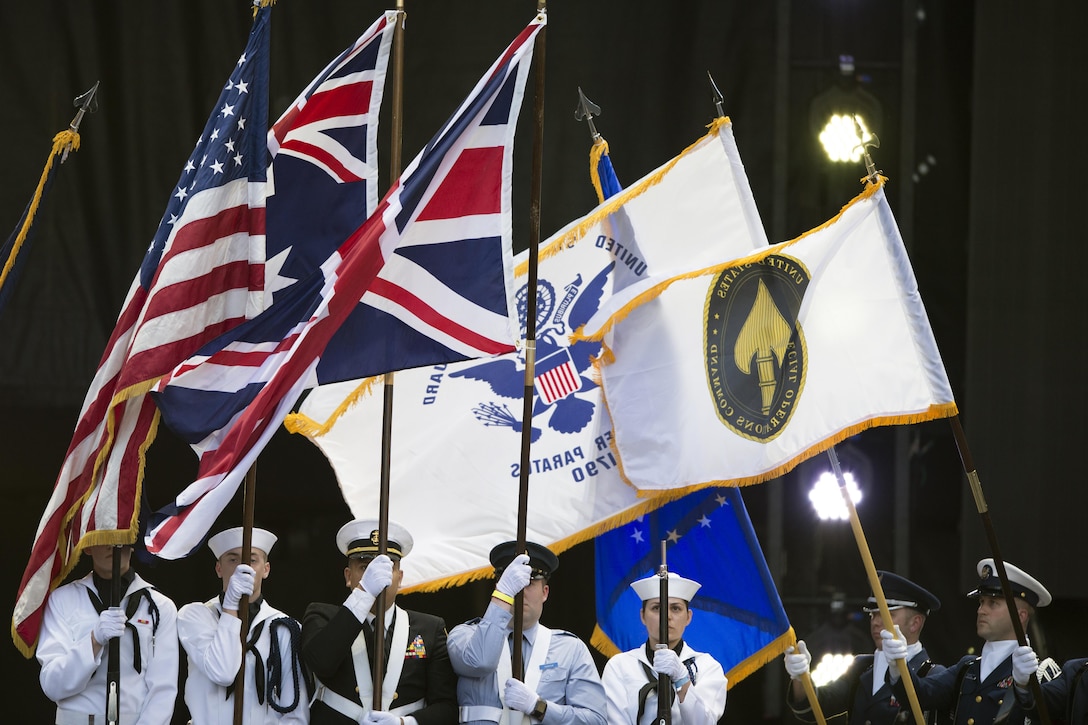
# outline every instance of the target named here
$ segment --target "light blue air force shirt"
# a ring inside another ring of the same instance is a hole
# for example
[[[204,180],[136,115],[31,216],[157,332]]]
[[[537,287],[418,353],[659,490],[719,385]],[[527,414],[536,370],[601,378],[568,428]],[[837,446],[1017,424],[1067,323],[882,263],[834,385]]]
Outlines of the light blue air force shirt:
[[[459,706],[463,715],[461,723],[491,723],[499,721],[493,714],[501,711],[502,705],[499,694],[498,669],[503,648],[508,647],[512,614],[491,602],[483,617],[454,627],[449,633],[447,643],[452,666],[459,677],[457,690]],[[596,666],[586,645],[576,636],[564,630],[552,630],[547,655],[540,668],[536,693],[548,703],[542,725],[566,725],[571,724],[602,725],[606,723],[606,697]],[[532,648],[539,633],[539,625],[524,630],[523,661],[529,663],[532,656]],[[532,679],[527,673],[525,681],[529,683]]]

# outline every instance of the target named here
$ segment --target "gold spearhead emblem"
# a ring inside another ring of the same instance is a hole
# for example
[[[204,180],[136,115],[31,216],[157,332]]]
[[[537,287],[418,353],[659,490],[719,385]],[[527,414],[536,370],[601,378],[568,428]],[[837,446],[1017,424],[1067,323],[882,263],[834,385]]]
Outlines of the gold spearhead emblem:
[[[751,373],[751,362],[755,359],[762,401],[762,411],[765,416],[770,411],[776,388],[774,358],[778,358],[778,363],[781,368],[792,334],[792,327],[782,315],[762,280],[760,279],[754,303],[740,331],[734,350],[734,358],[737,368],[747,375]]]

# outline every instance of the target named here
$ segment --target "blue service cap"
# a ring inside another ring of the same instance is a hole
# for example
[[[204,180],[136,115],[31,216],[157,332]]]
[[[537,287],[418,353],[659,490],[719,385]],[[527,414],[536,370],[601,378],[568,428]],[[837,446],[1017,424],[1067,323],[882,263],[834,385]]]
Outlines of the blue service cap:
[[[534,542],[526,542],[524,552],[517,552],[517,541],[508,541],[496,545],[490,552],[490,561],[495,570],[497,579],[518,553],[527,553],[530,558],[529,564],[532,570],[532,578],[548,580],[559,567],[559,561],[557,556],[547,548]]]
[[[904,577],[888,571],[877,571],[878,577],[889,610],[905,607],[916,609],[926,615],[939,610],[941,601],[933,594],[924,588]],[[876,596],[872,594],[863,608],[864,612],[873,613],[879,611]]]

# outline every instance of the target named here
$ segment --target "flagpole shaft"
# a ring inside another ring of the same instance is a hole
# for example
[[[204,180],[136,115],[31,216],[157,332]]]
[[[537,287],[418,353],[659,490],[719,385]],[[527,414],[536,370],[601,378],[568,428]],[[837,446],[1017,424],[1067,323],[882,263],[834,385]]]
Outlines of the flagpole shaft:
[[[393,72],[393,87],[391,109],[391,122],[390,175],[391,183],[399,177],[401,172],[404,50],[404,0],[397,0],[392,54]],[[379,532],[379,554],[386,555],[388,536],[392,432],[394,392],[394,372],[384,374],[383,397],[383,412],[378,526]],[[374,624],[372,683],[372,709],[378,711],[383,709],[382,695],[385,670],[385,612],[387,608],[386,590],[382,590],[376,598],[376,614]]]
[[[949,418],[966,477],[986,534],[1012,624],[1019,645],[1023,646],[1028,644],[1019,616],[1011,586],[1008,580],[1005,566],[979,477],[958,414]],[[1028,681],[1037,705],[1040,720],[1043,725],[1050,725],[1050,719],[1037,676],[1033,673]]]
[[[864,564],[870,585],[876,599],[883,623],[894,635],[895,629],[891,615],[856,509],[848,491],[835,448],[832,446],[827,452],[848,512],[852,529]],[[926,725],[910,673],[907,662],[903,659],[897,661],[898,669],[908,696],[909,704],[913,713],[916,725]]]
[[[107,688],[107,695],[106,722],[111,725],[117,725],[119,720],[120,698],[120,637],[110,638],[108,645]],[[121,590],[120,549],[117,545],[112,548],[112,578],[110,584],[110,598],[109,607],[119,607],[123,594]]]
[[[244,700],[246,661],[246,648],[249,625],[249,594],[240,596],[238,607],[238,616],[241,623],[240,644],[242,648],[241,666],[234,682],[234,706],[233,721],[235,725],[242,725],[244,718]],[[256,460],[245,474],[243,494],[243,526],[242,531],[241,562],[248,565],[251,557],[252,533],[255,506]]]
[[[801,677],[802,686],[814,715],[817,725],[826,725],[826,720],[818,701],[818,697],[813,684],[810,673],[806,672]]]
[[[658,649],[670,647],[668,632],[669,593],[668,580],[668,571],[666,553],[667,539],[662,539],[661,544],[661,563],[658,572],[660,578],[659,587],[659,625],[658,630],[659,638]],[[667,675],[659,673],[657,686],[658,704],[658,716],[657,725],[670,725],[671,719],[671,707],[670,690],[672,686],[671,678]]]
[[[533,141],[532,166],[530,193],[529,231],[526,310],[525,369],[523,401],[517,532],[517,553],[526,551],[531,436],[534,393],[538,271],[538,258],[540,238],[540,215],[542,182],[546,27],[542,27],[534,44],[533,66],[535,70]],[[523,595],[520,591],[515,597],[513,608],[513,636],[511,659],[513,676],[523,680]],[[545,0],[538,0],[538,11],[545,11]]]

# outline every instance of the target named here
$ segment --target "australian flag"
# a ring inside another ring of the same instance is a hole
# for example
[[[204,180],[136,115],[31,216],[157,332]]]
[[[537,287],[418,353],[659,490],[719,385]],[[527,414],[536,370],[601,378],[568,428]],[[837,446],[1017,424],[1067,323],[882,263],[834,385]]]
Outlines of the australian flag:
[[[510,293],[512,270],[510,205],[513,138],[536,35],[547,21],[540,15],[520,33],[423,151],[408,166],[372,216],[348,234],[313,274],[286,287],[263,314],[211,343],[160,381],[154,392],[166,423],[190,442],[200,455],[199,478],[154,518],[146,537],[147,549],[163,558],[182,558],[198,547],[258,454],[303,390],[316,385],[412,367],[511,352],[519,333]],[[311,209],[311,225],[320,226],[324,210]]]

